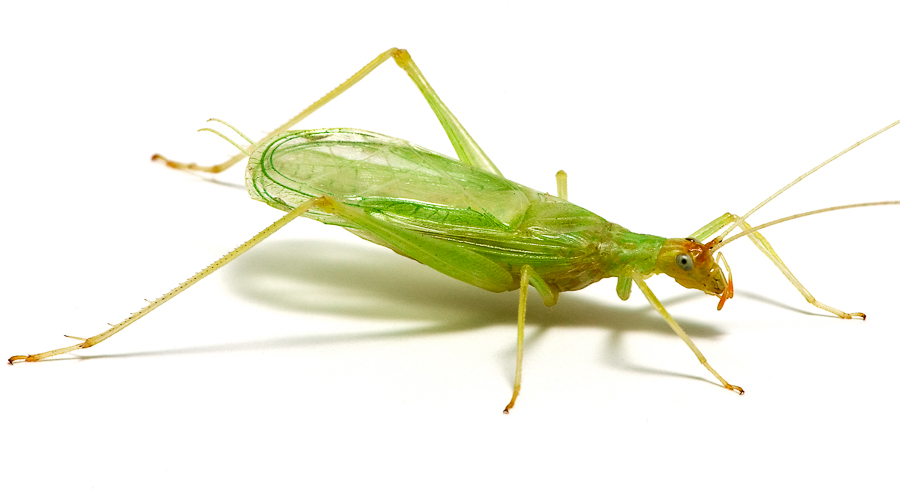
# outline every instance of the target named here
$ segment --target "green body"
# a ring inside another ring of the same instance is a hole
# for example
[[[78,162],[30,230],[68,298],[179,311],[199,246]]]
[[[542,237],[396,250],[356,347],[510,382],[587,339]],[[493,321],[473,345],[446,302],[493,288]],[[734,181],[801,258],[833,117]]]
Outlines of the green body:
[[[577,290],[606,277],[630,277],[633,270],[645,275],[656,273],[656,260],[665,238],[631,232],[567,201],[524,186],[396,138],[354,129],[289,131],[254,150],[247,168],[246,185],[252,197],[287,212],[310,199],[325,195],[359,210],[394,229],[404,230],[478,254],[509,272],[509,284],[474,284],[495,291],[517,290],[522,266],[529,265],[552,288],[558,291]],[[387,238],[340,215],[314,210],[304,215],[327,224],[340,225],[363,238],[410,256]]]
[[[379,55],[343,83],[256,143],[241,135],[254,146],[246,171],[246,184],[252,197],[287,213],[246,242],[108,330],[78,344],[36,354],[12,356],[8,362],[34,361],[97,345],[236,258],[301,215],[344,228],[361,237],[384,246],[458,280],[495,292],[519,289],[516,371],[512,397],[503,412],[511,410],[520,391],[524,343],[525,312],[529,285],[540,294],[546,306],[555,304],[561,291],[577,290],[607,277],[618,277],[617,295],[627,300],[633,282],[711,374],[727,389],[744,393],[719,375],[646,284],[645,278],[658,272],[668,275],[681,285],[719,298],[719,309],[733,294],[733,282],[717,264],[718,259],[728,268],[720,252],[713,260],[713,253],[728,242],[721,239],[738,225],[812,304],[844,318],[865,317],[862,313],[846,313],[817,301],[793,276],[768,242],[744,220],[759,207],[832,160],[899,123],[893,123],[796,179],[741,218],[728,212],[682,240],[633,233],[567,201],[564,172],[556,174],[562,198],[539,192],[507,180],[444,104],[405,50],[392,48]],[[353,129],[289,131],[292,126],[360,81],[380,64],[392,59],[406,72],[435,113],[460,160],[452,159],[391,137]],[[152,157],[174,168],[217,173],[233,165],[249,153],[236,145],[243,152],[224,163],[209,167],[171,161],[157,154]],[[702,241],[728,225],[732,226],[704,245]]]

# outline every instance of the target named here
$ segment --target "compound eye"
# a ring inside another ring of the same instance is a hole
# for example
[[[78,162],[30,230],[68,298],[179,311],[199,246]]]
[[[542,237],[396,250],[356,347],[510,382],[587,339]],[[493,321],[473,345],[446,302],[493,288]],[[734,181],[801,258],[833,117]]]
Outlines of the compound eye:
[[[680,254],[676,256],[676,261],[679,267],[683,270],[690,272],[693,268],[693,261],[690,255],[686,254]]]

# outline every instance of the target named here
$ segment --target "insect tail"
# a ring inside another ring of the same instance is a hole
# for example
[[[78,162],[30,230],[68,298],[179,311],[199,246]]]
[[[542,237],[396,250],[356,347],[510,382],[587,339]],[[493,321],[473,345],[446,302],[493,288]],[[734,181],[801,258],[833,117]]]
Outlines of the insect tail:
[[[232,140],[221,133],[220,132],[210,128],[202,128],[198,130],[198,132],[203,131],[211,132],[219,136],[227,141],[237,148],[243,153],[248,156],[251,155],[258,145],[236,128],[227,122],[216,118],[211,118],[206,121],[211,122],[212,121],[221,123],[230,128],[248,142],[251,146],[249,151],[244,149]]]

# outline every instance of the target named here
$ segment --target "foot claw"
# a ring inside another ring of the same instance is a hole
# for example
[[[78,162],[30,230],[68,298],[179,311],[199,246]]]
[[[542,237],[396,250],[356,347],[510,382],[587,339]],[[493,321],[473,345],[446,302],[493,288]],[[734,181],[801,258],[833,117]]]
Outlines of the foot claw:
[[[151,161],[160,162],[171,168],[176,169],[199,170],[197,164],[193,163],[187,164],[180,162],[170,160],[163,156],[159,154],[155,154],[151,157]]]
[[[168,165],[170,161],[163,156],[159,154],[154,154],[151,158],[152,163],[153,162],[160,162],[165,164]]]

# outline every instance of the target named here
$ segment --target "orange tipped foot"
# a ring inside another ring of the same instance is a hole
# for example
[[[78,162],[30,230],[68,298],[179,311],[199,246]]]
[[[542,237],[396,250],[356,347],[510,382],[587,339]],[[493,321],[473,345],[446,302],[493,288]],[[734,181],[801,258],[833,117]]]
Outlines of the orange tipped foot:
[[[865,320],[866,316],[863,312],[850,313],[846,313],[838,311],[834,313],[840,318],[843,319],[851,319],[855,317]]]
[[[807,301],[811,304],[819,308],[827,311],[842,319],[851,319],[855,317],[865,320],[866,316],[864,313],[860,312],[847,313],[820,302],[806,292],[803,296],[807,296]]]
[[[212,173],[218,173],[223,171],[232,165],[235,161],[235,159],[223,164],[219,164],[209,167],[205,166],[201,166],[195,163],[184,163],[170,160],[159,154],[155,154],[151,157],[151,161],[162,163],[171,168]],[[240,155],[235,158],[239,159]]]
[[[76,350],[90,347],[101,341],[107,337],[111,336],[110,332],[115,333],[112,329],[91,339],[85,339],[82,343],[53,350],[24,356],[25,355],[18,355],[10,357],[8,361],[11,365],[19,361],[34,362],[59,355],[68,353]],[[107,335],[103,338],[99,338],[104,335]]]
[[[23,361],[26,362],[36,362],[45,358],[48,357],[47,353],[40,353],[42,354],[23,355],[19,355],[13,356],[8,359],[8,364],[12,365],[17,362]]]
[[[744,394],[744,390],[740,387],[735,385],[730,385],[730,384],[725,387],[729,390],[731,390],[739,394],[739,395],[743,395]]]
[[[151,161],[156,162],[162,163],[171,168],[180,169],[196,170],[200,167],[197,164],[193,163],[188,164],[174,161],[172,161],[159,154],[155,154],[151,157]]]
[[[514,407],[518,394],[520,390],[520,385],[519,387],[518,385],[514,387],[514,391],[512,397],[510,401],[506,406],[503,411],[504,414],[509,414],[509,411]]]

